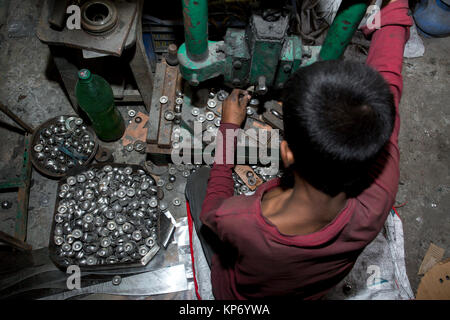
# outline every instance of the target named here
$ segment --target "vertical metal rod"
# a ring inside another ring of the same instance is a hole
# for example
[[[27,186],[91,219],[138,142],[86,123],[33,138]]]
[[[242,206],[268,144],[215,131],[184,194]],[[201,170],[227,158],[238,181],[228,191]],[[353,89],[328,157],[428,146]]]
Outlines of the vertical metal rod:
[[[326,37],[321,49],[319,57],[320,60],[335,60],[340,58],[343,54],[347,46],[352,38],[366,11],[368,6],[367,1],[357,0],[343,0],[339,8],[335,18],[329,29]]]
[[[188,57],[194,61],[200,61],[205,60],[208,56],[208,4],[207,0],[182,0],[185,35],[185,41]]]

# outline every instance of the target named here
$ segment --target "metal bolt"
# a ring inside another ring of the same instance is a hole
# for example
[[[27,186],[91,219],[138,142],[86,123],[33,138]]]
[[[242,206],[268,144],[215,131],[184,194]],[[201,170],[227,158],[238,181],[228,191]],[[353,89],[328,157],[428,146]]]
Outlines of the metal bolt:
[[[159,100],[161,104],[166,104],[168,101],[168,97],[166,96],[161,96]]]
[[[291,65],[286,64],[283,66],[283,70],[285,73],[289,73],[292,69]]]
[[[192,107],[191,114],[194,116],[198,116],[200,114],[200,110],[198,108],[194,107],[193,109]]]
[[[213,120],[215,116],[213,112],[207,112],[205,116],[207,117],[205,118],[209,121],[212,121]]]
[[[282,120],[283,118],[281,114],[276,110],[275,109],[271,109],[270,111],[273,115]]]
[[[268,89],[266,85],[266,80],[265,76],[260,76],[258,79],[258,84],[255,89],[255,92],[260,95],[263,95],[267,93]]]
[[[151,208],[154,208],[158,206],[158,202],[156,198],[151,198],[148,203]]]
[[[179,97],[177,97],[175,101],[176,104],[178,105],[182,105],[183,103],[183,98]]]
[[[173,184],[171,183],[167,183],[165,186],[166,190],[170,191],[173,190]]]
[[[154,246],[155,242],[155,241],[152,237],[148,237],[150,238],[145,239],[145,244],[146,246],[151,248],[152,247]]]
[[[253,107],[257,107],[259,104],[260,103],[258,99],[254,98],[253,98],[249,101],[249,105]]]
[[[36,144],[34,147],[34,151],[39,152],[41,152],[43,149],[44,148],[42,144]]]
[[[206,120],[206,116],[203,114],[199,114],[197,118],[197,120],[201,123],[205,122]]]
[[[81,250],[83,247],[83,245],[81,241],[75,241],[72,245],[72,250],[77,252]]]
[[[12,202],[8,201],[9,200],[5,200],[3,201],[2,201],[1,205],[2,209],[8,209],[12,207]]]
[[[167,203],[163,202],[160,202],[159,207],[160,210],[163,211],[167,210],[168,206]]]
[[[250,186],[252,186],[256,185],[256,181],[255,177],[249,177],[247,181]]]
[[[141,123],[142,122],[142,118],[138,116],[139,117],[135,117],[134,121],[137,123]]]
[[[175,175],[177,172],[177,170],[175,166],[171,165],[168,170],[169,174],[171,175]]]
[[[174,198],[172,202],[174,204],[172,205],[179,206],[181,204],[181,200],[178,198]]]
[[[61,246],[64,242],[64,238],[62,236],[58,235],[54,237],[54,242],[57,246]]]
[[[220,101],[224,101],[228,96],[229,95],[228,92],[224,91],[225,90],[220,90],[217,94],[217,96],[216,94],[218,100]]]
[[[107,229],[111,231],[115,230],[117,226],[115,221],[108,221],[107,224]]]
[[[77,181],[75,177],[71,176],[70,175],[67,179],[67,184],[73,186],[71,185],[75,185]]]
[[[217,105],[215,100],[208,100],[207,104],[208,108],[211,108],[212,109],[216,107],[216,105]]]
[[[79,229],[74,229],[72,232],[73,237],[77,239],[81,238],[83,234],[83,232]]]
[[[167,121],[171,121],[175,118],[175,114],[172,111],[168,110],[167,110],[164,115],[164,116]]]
[[[133,232],[132,235],[133,240],[138,241],[142,239],[142,235],[140,231],[137,230]]]
[[[157,186],[160,187],[164,186],[165,184],[165,180],[161,178],[160,178],[157,183]]]
[[[131,109],[129,110],[128,111],[128,116],[132,118],[136,116],[136,111],[132,109]]]
[[[133,145],[135,151],[136,150],[138,152],[142,152],[145,148],[145,143],[142,141],[139,140],[135,141]]]
[[[210,123],[206,126],[206,130],[209,132],[213,132],[217,130],[217,128],[214,124]]]
[[[130,143],[125,146],[125,150],[129,152],[133,151],[134,147],[133,143]]]
[[[242,62],[238,60],[235,60],[233,63],[233,65],[234,69],[238,69],[237,70],[241,69],[242,65]]]
[[[190,176],[190,170],[184,170],[182,173],[183,177],[185,177],[186,178]]]
[[[149,249],[148,247],[144,245],[145,246],[140,246],[139,249],[139,253],[141,256],[145,256],[148,253]]]
[[[120,285],[120,284],[122,280],[123,279],[119,276],[117,275],[115,276],[114,276],[112,280],[112,284],[118,286],[116,285]]]

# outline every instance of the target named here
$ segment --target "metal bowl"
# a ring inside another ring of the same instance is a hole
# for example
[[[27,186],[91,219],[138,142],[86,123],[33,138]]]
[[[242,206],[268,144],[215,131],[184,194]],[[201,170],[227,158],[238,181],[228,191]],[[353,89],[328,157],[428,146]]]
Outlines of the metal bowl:
[[[35,131],[32,136],[31,143],[31,160],[34,167],[41,173],[49,177],[54,178],[59,178],[63,177],[67,175],[67,173],[56,173],[45,168],[41,162],[37,158],[37,154],[34,150],[34,146],[39,140],[40,135],[43,130],[53,124],[59,124],[63,121],[65,122],[68,118],[73,117],[78,117],[71,115],[61,115],[48,120],[40,125]],[[83,164],[83,166],[89,164],[94,158],[98,148],[98,142],[95,134],[93,130],[89,127],[86,129],[93,139],[95,144],[92,152],[87,160]]]

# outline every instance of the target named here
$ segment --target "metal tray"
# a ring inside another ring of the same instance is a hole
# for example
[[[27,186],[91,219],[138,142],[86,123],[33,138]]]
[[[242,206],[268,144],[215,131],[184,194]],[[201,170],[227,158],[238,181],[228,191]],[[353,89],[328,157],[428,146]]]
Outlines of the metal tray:
[[[31,139],[31,160],[34,167],[40,172],[45,175],[49,177],[56,178],[60,178],[66,176],[70,170],[65,174],[64,173],[58,174],[51,171],[42,166],[40,162],[36,158],[36,153],[33,148],[39,138],[41,131],[46,127],[57,122],[60,117],[73,117],[73,115],[61,115],[63,116],[58,116],[50,119],[40,125],[34,132]],[[90,163],[95,156],[97,152],[98,147],[98,143],[96,135],[92,129],[87,125],[87,130],[92,136],[94,140],[95,145],[92,153],[89,157],[84,163],[82,167]]]
[[[139,262],[136,261],[127,263],[107,264],[103,265],[83,266],[79,266],[81,271],[101,271],[122,269],[143,267],[156,255],[162,245],[160,243],[160,216],[158,216],[157,225],[156,224],[158,238],[155,245],[153,247]],[[54,212],[52,219],[52,224],[49,242],[49,256],[50,258],[58,268],[65,270],[68,266],[63,263],[64,258],[59,257],[56,253],[57,247],[53,240],[54,238],[54,231],[56,223],[55,218],[59,204],[59,197],[57,196],[55,201]],[[103,163],[101,164],[94,164],[86,166],[81,166],[75,167],[68,171],[67,176],[73,176],[93,168],[101,168],[107,165],[111,165],[113,167],[118,167],[122,168],[126,167],[130,167],[134,170],[142,170],[146,172],[143,167],[139,165],[115,163]],[[61,179],[58,183],[58,192],[60,189],[61,185],[65,183],[64,179]]]

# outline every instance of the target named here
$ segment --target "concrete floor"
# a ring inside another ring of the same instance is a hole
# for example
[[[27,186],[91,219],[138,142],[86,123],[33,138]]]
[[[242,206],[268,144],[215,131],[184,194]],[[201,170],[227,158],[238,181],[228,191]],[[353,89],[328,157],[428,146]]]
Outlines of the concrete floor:
[[[449,169],[450,157],[449,125],[450,77],[450,38],[443,39],[425,39],[425,54],[422,58],[405,59],[403,71],[404,77],[404,93],[400,107],[402,126],[400,134],[401,164],[401,180],[397,197],[397,205],[404,204],[398,211],[404,224],[407,273],[414,293],[420,281],[417,271],[428,247],[432,243],[448,250],[450,245],[450,217],[447,212],[450,207],[449,189],[450,185]],[[47,46],[41,43],[35,35],[35,25],[40,9],[39,0],[13,1],[10,6],[8,19],[0,28],[0,99],[27,122],[35,127],[49,118],[62,114],[72,114],[73,110],[59,82],[58,74],[54,68]],[[47,246],[56,194],[56,181],[47,179],[33,169],[29,208],[28,233],[28,241],[35,249]],[[2,123],[13,123],[0,113],[0,178],[10,177],[16,172],[21,154],[22,136],[5,128]],[[0,210],[0,230],[13,234],[16,204],[10,210]],[[0,200],[5,199],[14,201],[16,193],[0,193]],[[450,257],[449,249],[444,256]],[[121,109],[126,112],[126,106]],[[115,154],[120,159],[122,155]]]

